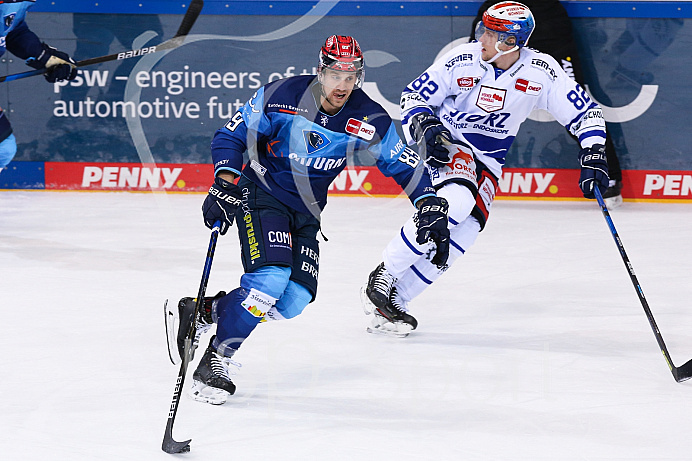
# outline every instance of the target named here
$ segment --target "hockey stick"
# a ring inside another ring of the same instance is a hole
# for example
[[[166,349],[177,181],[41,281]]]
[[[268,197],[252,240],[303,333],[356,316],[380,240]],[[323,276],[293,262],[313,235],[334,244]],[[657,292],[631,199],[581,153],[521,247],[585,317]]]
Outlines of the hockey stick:
[[[110,61],[127,59],[161,51],[173,49],[179,47],[183,42],[201,12],[204,3],[203,0],[192,0],[174,37],[158,45],[148,47],[135,50],[126,51],[114,54],[82,60],[75,63],[77,68]],[[45,73],[48,69],[44,68],[0,77],[0,82],[12,81]]]
[[[597,200],[612,234],[621,256],[630,276],[633,285],[638,296],[662,353],[673,375],[674,379],[678,382],[684,381],[692,377],[692,359],[678,368],[674,365],[662,336],[659,330],[644,294],[635,274],[633,267],[625,251],[624,247],[616,230],[600,191],[596,186],[594,192]]]
[[[198,293],[196,300],[195,310],[192,319],[192,324],[185,340],[185,347],[181,365],[177,379],[169,412],[164,436],[162,444],[162,450],[169,454],[189,452],[191,439],[181,442],[174,441],[172,434],[173,426],[178,407],[188,365],[190,361],[190,351],[194,335],[195,335],[197,315],[202,305],[209,277],[215,249],[221,224],[220,221],[216,221],[213,227],[203,272]]]

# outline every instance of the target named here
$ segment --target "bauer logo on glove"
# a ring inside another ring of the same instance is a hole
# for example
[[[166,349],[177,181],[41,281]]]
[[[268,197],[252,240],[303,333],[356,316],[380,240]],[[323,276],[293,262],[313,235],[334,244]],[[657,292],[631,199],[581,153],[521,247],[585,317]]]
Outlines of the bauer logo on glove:
[[[205,224],[208,228],[212,229],[216,220],[221,222],[220,232],[223,236],[234,222],[236,210],[242,205],[242,195],[239,187],[233,183],[217,177],[209,190],[208,195],[202,205],[202,211]]]
[[[215,187],[215,185],[212,185],[207,193],[214,196],[219,200],[221,200],[236,206],[240,206],[242,202],[240,198],[234,196]]]

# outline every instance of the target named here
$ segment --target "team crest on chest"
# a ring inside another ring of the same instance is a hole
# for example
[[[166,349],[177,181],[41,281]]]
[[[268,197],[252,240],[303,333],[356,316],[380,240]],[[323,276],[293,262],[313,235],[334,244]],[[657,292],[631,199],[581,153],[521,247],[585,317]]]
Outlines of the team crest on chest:
[[[487,112],[494,112],[503,109],[506,97],[506,90],[484,86],[481,86],[476,105]]]
[[[11,13],[11,14],[4,16],[4,24],[5,30],[9,29],[13,24],[16,14],[17,13]]]
[[[346,125],[345,131],[356,136],[369,141],[373,139],[376,130],[374,126],[362,121],[357,120],[353,118],[350,118]]]
[[[331,142],[325,135],[317,131],[311,130],[304,130],[303,133],[306,149],[308,154],[311,154],[322,149],[330,144]]]

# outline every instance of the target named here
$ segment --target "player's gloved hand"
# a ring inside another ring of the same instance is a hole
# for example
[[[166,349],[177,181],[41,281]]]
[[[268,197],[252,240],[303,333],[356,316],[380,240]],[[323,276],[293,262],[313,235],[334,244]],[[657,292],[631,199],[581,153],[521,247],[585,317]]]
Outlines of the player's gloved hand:
[[[417,236],[416,240],[418,244],[423,244],[430,240],[434,241],[436,245],[436,253],[431,262],[441,269],[446,264],[449,254],[449,245],[450,233],[448,227],[448,203],[443,197],[430,197],[423,200],[419,207],[417,218]]]
[[[241,204],[241,199],[242,195],[239,187],[235,184],[217,176],[210,189],[208,195],[205,199],[202,206],[202,211],[205,224],[208,228],[212,229],[215,222],[221,221],[220,234],[224,235],[233,223],[236,211]]]
[[[47,69],[44,75],[45,79],[52,84],[58,81],[75,79],[77,75],[77,67],[75,61],[66,53],[60,51],[44,43],[42,44],[44,51],[37,57],[33,57],[26,60],[26,64],[35,69]]]
[[[597,144],[589,148],[585,148],[580,151],[579,156],[581,167],[581,172],[579,181],[579,185],[585,198],[594,199],[594,185],[599,188],[602,195],[608,187],[609,181],[607,159],[604,145]]]
[[[447,164],[451,159],[449,150],[444,145],[452,142],[452,136],[448,129],[444,127],[438,118],[431,114],[425,112],[421,112],[412,116],[410,127],[409,127],[411,135],[418,145],[425,145],[425,159],[431,166],[440,168]]]

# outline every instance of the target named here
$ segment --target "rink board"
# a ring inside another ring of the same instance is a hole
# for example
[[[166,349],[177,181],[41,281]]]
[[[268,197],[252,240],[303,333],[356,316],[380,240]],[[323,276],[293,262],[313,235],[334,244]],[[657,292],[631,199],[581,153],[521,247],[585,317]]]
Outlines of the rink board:
[[[0,173],[0,189],[29,189],[99,191],[126,191],[207,192],[214,171],[210,164],[160,164],[60,162],[12,162],[6,170]],[[547,169],[507,168],[500,179],[498,196],[535,199],[581,199],[581,193],[578,187],[579,169]],[[687,201],[692,200],[692,172],[655,170],[649,171],[625,170],[623,176],[625,185],[622,194],[629,200],[657,200]],[[341,172],[328,189],[332,195],[371,196],[396,196],[402,194],[401,188],[390,178],[385,177],[376,167],[351,166]]]

